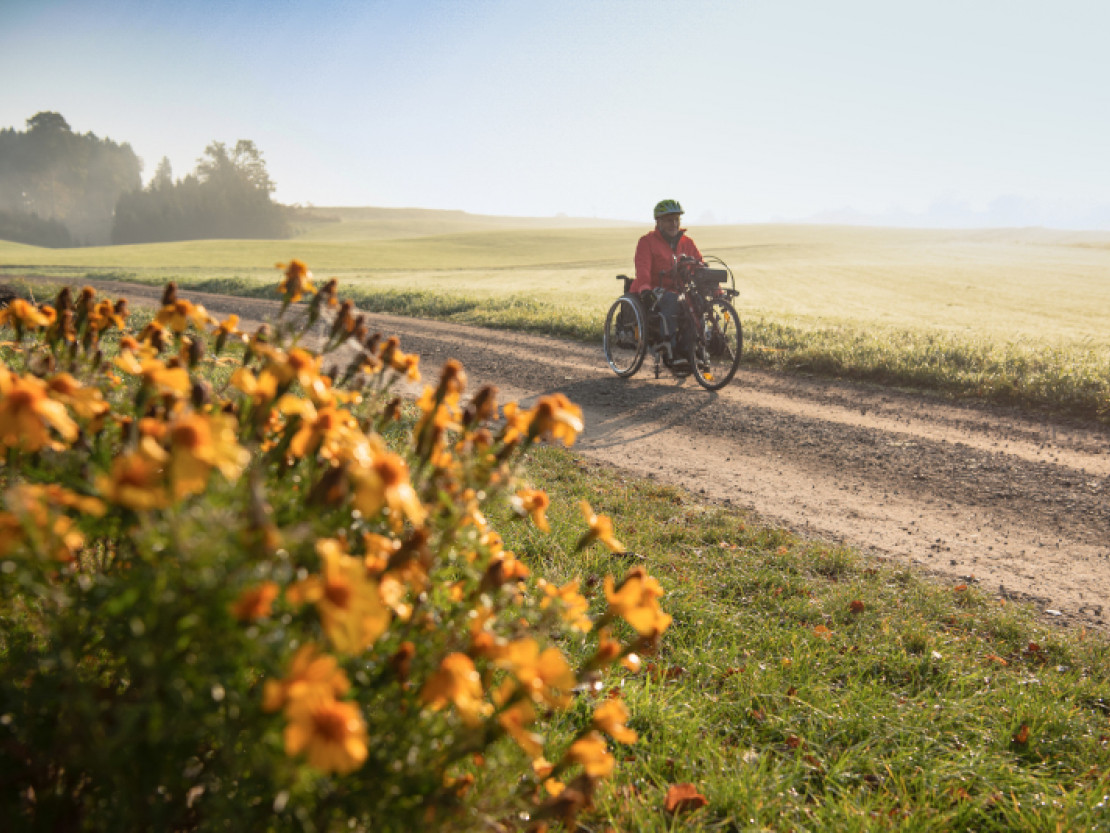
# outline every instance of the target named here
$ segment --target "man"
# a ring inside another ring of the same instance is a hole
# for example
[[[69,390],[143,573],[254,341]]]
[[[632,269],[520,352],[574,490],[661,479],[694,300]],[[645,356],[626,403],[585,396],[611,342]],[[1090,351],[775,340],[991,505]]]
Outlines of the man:
[[[682,207],[676,200],[663,200],[654,207],[655,229],[639,239],[635,255],[635,279],[630,288],[631,293],[637,294],[644,290],[651,290],[657,297],[656,308],[661,316],[662,338],[670,355],[664,357],[668,364],[681,357],[676,340],[676,331],[678,308],[677,266],[679,258],[684,255],[700,263],[702,258],[697,247],[681,226]]]

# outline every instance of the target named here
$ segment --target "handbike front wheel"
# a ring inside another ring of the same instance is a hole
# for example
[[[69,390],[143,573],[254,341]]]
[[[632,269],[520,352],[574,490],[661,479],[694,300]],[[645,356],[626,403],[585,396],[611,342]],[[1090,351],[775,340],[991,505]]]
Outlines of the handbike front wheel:
[[[610,367],[619,377],[626,378],[636,373],[642,365],[647,349],[645,318],[640,303],[631,295],[624,295],[617,299],[610,308],[605,321],[603,341],[604,353]]]
[[[707,390],[717,390],[730,383],[738,368],[741,355],[743,339],[740,319],[732,305],[722,298],[713,298],[706,304],[705,309],[696,324],[696,337],[690,340],[689,360],[696,381]]]

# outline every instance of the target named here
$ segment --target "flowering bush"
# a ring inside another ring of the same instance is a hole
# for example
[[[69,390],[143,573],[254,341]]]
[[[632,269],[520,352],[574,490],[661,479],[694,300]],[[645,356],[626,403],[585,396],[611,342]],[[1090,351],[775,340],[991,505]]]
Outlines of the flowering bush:
[[[546,531],[547,495],[520,482],[514,464],[531,444],[554,439],[570,445],[582,427],[580,410],[560,395],[544,397],[532,408],[499,404],[488,386],[464,400],[466,373],[451,359],[405,420],[398,379],[420,380],[418,361],[394,339],[371,334],[350,303],[339,303],[334,280],[317,290],[303,263],[283,267],[281,315],[252,334],[240,333],[235,315],[220,323],[167,285],[161,307],[142,331],[129,332],[127,304],[63,289],[52,306],[15,299],[0,315],[0,560],[0,815],[16,829],[396,829],[571,824],[615,765],[612,746],[636,741],[621,699],[601,695],[603,675],[653,649],[671,619],[659,608],[660,586],[641,569],[604,581],[605,601],[592,606],[574,581],[561,587],[537,578],[504,545],[486,515],[504,504]],[[620,550],[609,520],[584,506],[583,548],[596,542]]]

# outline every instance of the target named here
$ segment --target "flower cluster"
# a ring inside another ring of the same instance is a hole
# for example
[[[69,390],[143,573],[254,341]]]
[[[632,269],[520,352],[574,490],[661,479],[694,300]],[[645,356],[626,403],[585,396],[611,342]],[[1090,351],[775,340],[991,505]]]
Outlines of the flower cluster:
[[[575,580],[559,586],[534,576],[528,564],[508,549],[489,518],[504,509],[547,533],[549,497],[519,480],[517,461],[534,442],[573,443],[582,426],[582,411],[560,394],[543,397],[532,408],[499,404],[492,386],[468,395],[464,368],[450,359],[405,417],[396,383],[420,380],[419,358],[374,332],[329,282],[318,290],[307,267],[296,259],[283,268],[277,319],[247,334],[237,315],[220,322],[169,285],[148,324],[131,332],[126,301],[99,301],[91,288],[61,291],[52,305],[14,301],[0,316],[10,340],[0,343],[0,599],[5,617],[20,623],[2,667],[0,746],[21,756],[21,815],[33,818],[42,795],[95,826],[192,828],[226,804],[267,819],[262,826],[331,826],[404,827],[412,821],[467,827],[480,819],[524,812],[570,825],[617,763],[611,745],[636,742],[620,698],[595,699],[604,675],[622,667],[634,672],[671,622],[658,603],[663,590],[643,569],[604,580],[604,598],[590,599]],[[622,549],[609,521],[582,504],[586,528],[577,545]],[[48,711],[59,730],[89,739],[61,745],[41,735]],[[139,765],[106,757],[131,743],[148,755]],[[589,704],[587,723],[574,720],[579,701]]]

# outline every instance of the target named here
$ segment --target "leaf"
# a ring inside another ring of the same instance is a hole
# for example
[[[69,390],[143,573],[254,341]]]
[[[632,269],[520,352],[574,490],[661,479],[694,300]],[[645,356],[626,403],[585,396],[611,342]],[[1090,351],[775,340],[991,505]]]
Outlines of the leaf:
[[[815,635],[823,639],[827,640],[831,638],[832,632],[827,626],[822,624],[815,626],[814,631]]]
[[[953,587],[953,592],[962,592],[967,590],[967,584],[960,584]]]
[[[866,609],[866,605],[862,601],[857,599],[851,602],[849,608],[851,613],[856,614],[862,613]]]
[[[665,811],[671,814],[699,809],[708,804],[708,799],[700,793],[694,785],[689,783],[672,784],[668,789],[665,800]]]
[[[1028,724],[1022,723],[1017,733],[1012,737],[1012,741],[1016,744],[1023,745],[1028,742],[1030,735],[1030,730]]]
[[[984,658],[990,661],[997,663],[1003,666],[1008,666],[1009,662],[1005,659],[995,654],[989,654]]]

